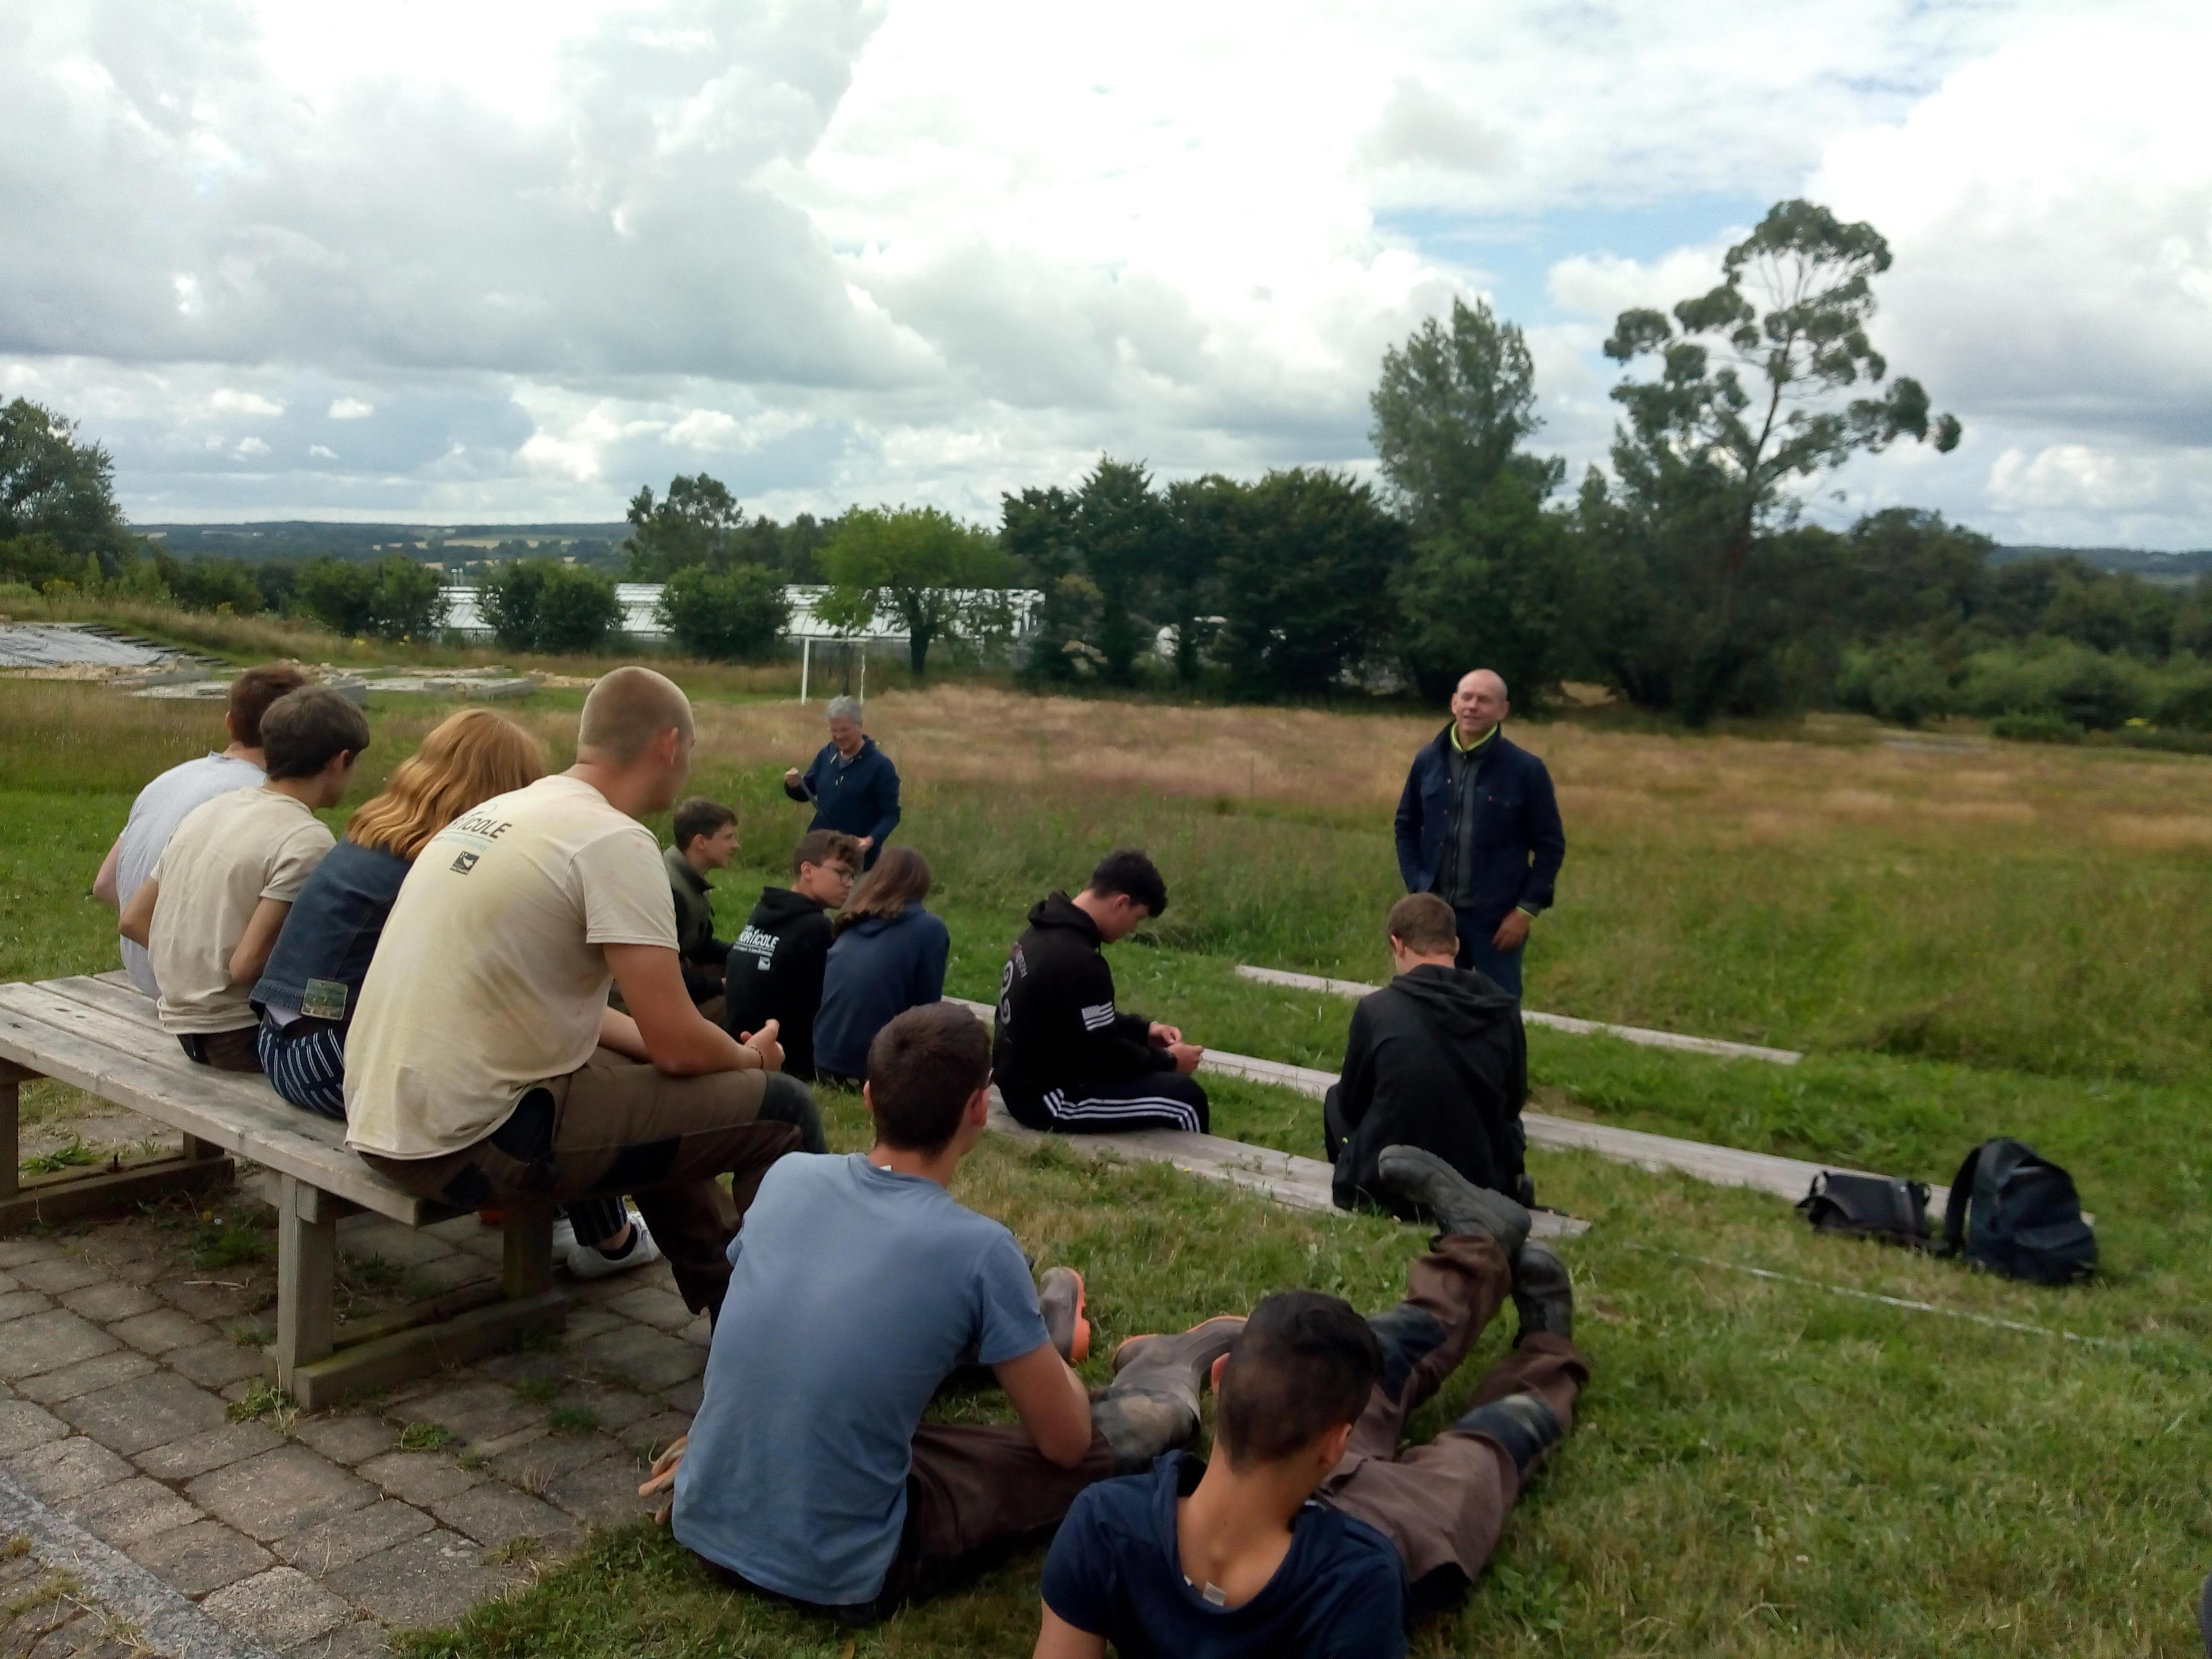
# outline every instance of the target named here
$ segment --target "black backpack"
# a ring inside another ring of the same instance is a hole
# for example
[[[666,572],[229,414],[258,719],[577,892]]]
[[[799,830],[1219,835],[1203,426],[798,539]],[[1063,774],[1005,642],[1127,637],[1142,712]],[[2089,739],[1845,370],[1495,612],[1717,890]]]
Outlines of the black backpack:
[[[1968,1153],[1952,1184],[1944,1223],[1945,1254],[1963,1254],[1971,1263],[2008,1276],[2047,1285],[2064,1285],[2090,1275],[2097,1264],[2095,1236],[2082,1212],[2075,1183],[2068,1172],[2016,1140],[1996,1137]]]
[[[1816,1231],[1869,1237],[1916,1249],[1931,1248],[1926,1212],[1929,1188],[1920,1182],[1871,1175],[1824,1170],[1815,1176],[1807,1196],[1796,1204]]]

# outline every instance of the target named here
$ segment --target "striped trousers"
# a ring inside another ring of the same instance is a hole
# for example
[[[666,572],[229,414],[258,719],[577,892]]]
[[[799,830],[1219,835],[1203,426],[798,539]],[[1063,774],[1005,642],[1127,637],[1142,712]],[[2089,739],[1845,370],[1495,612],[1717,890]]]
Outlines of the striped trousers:
[[[1040,1097],[1026,1097],[1000,1089],[1009,1112],[1021,1123],[1034,1129],[1074,1133],[1099,1133],[1158,1127],[1201,1133],[1209,1133],[1210,1112],[1206,1090],[1191,1077],[1167,1071],[1113,1082],[1073,1081],[1046,1091]]]

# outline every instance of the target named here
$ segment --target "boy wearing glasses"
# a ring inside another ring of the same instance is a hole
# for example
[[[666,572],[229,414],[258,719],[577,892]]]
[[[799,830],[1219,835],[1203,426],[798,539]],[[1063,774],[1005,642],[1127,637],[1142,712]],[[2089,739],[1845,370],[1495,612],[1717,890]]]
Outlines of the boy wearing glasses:
[[[833,933],[829,913],[842,907],[849,897],[864,856],[858,840],[849,835],[827,829],[809,830],[794,848],[791,887],[766,886],[726,959],[724,1013],[726,1029],[741,1039],[771,1019],[779,1020],[786,1074],[811,1083],[816,1076],[812,1027],[822,1000],[825,965]]]

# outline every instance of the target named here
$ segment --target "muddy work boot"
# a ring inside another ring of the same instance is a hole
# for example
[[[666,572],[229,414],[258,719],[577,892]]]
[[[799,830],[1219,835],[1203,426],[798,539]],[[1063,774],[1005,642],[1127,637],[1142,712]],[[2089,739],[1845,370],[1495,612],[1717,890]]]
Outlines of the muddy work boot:
[[[1216,1360],[1227,1353],[1246,1323],[1243,1315],[1211,1318],[1179,1335],[1142,1335],[1121,1342],[1112,1358],[1115,1380],[1092,1407],[1093,1423],[1113,1450],[1117,1474],[1146,1470],[1158,1456],[1190,1441],[1200,1426],[1200,1398]]]
[[[1081,1273],[1067,1267],[1056,1267],[1048,1269],[1039,1282],[1038,1301],[1052,1344],[1063,1358],[1072,1364],[1081,1364],[1089,1357],[1091,1327],[1085,1315],[1085,1287]]]
[[[1571,1340],[1573,1303],[1571,1280],[1566,1265],[1556,1253],[1540,1243],[1530,1239],[1514,1260],[1511,1296],[1519,1322],[1515,1344],[1534,1333],[1543,1333]]]
[[[1564,1438],[1564,1429],[1556,1413],[1546,1401],[1532,1392],[1520,1392],[1474,1408],[1451,1425],[1450,1431],[1485,1436],[1502,1447],[1511,1459],[1518,1474],[1524,1478],[1534,1465]]]
[[[1487,1237],[1497,1243],[1510,1262],[1518,1255],[1528,1237],[1532,1220],[1527,1208],[1504,1194],[1474,1185],[1443,1158],[1422,1148],[1395,1145],[1382,1150],[1377,1159],[1378,1176],[1401,1199],[1434,1217],[1441,1231],[1447,1235],[1473,1234]]]

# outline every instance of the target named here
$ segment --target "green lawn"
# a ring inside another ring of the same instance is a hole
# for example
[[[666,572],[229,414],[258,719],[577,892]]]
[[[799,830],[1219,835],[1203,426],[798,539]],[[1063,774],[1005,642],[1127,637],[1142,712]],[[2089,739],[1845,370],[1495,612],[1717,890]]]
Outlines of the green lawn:
[[[2169,836],[2137,848],[1966,822],[1838,820],[1791,854],[1729,846],[1711,797],[1682,793],[1679,816],[1626,829],[1594,808],[1530,965],[1534,1005],[1811,1049],[1799,1067],[1723,1061],[1532,1030],[1540,1104],[1646,1129],[1941,1179],[1969,1145],[1991,1133],[2017,1133],[2073,1169],[2098,1219],[2106,1271],[2087,1287],[2040,1291],[1888,1249],[1814,1237],[1782,1201],[1565,1155],[1534,1155],[1543,1197],[1596,1224],[1568,1248],[1595,1379],[1573,1438],[1528,1495],[1466,1611],[1416,1644],[1423,1654],[2194,1654],[2193,1592],[2212,1562],[2212,1436],[2204,1098],[2208,857]],[[958,793],[909,773],[908,838],[930,853],[956,942],[951,989],[987,1000],[1026,901],[1115,840],[1144,838],[1176,884],[1166,925],[1115,952],[1124,998],[1224,1048],[1334,1067],[1349,1005],[1236,981],[1240,959],[1379,978],[1374,925],[1390,886],[1386,830],[1340,801],[1203,799],[1083,786]],[[1007,1221],[1035,1255],[1085,1269],[1102,1339],[1187,1322],[1295,1282],[1382,1306],[1421,1240],[1379,1218],[1293,1214],[1155,1166],[1116,1168],[993,1142],[963,1174],[963,1198]],[[613,1533],[518,1598],[411,1643],[420,1654],[1024,1654],[1034,1632],[1036,1559],[1016,1560],[967,1593],[856,1638],[718,1589],[642,1527]],[[112,965],[112,916],[82,895],[139,781],[204,744],[208,712],[0,684],[0,977],[41,976]],[[728,927],[800,821],[780,803],[769,744],[736,708],[702,746],[698,782],[744,808],[748,866],[723,878]],[[1315,1154],[1316,1108],[1281,1091],[1225,1081],[1214,1092],[1222,1132]],[[440,710],[377,708],[376,777]],[[2091,1339],[2011,1331],[1839,1292],[1850,1289]],[[1699,764],[1703,741],[1648,736],[1659,770]],[[1432,1430],[1472,1389],[1481,1353],[1415,1427]],[[1821,757],[1773,744],[1777,787]],[[863,1133],[855,1102],[828,1098],[842,1145]],[[2081,935],[2093,894],[2118,918],[2085,944]]]

